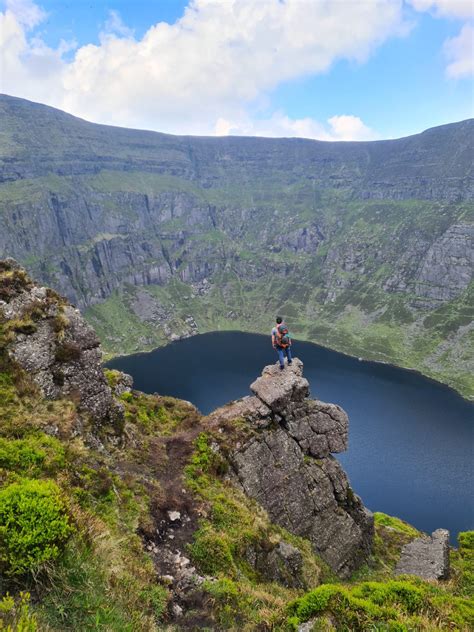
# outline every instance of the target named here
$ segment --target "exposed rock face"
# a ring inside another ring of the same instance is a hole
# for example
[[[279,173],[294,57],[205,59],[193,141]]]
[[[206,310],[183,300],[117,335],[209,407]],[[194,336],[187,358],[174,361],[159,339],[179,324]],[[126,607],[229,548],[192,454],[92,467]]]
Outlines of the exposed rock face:
[[[68,396],[77,398],[80,409],[88,412],[95,421],[120,421],[123,414],[122,406],[113,399],[112,392],[106,381],[101,363],[102,357],[99,340],[93,329],[87,324],[80,312],[49,289],[35,285],[26,277],[25,282],[16,286],[8,295],[7,300],[0,300],[0,317],[16,333],[7,348],[9,354],[32,378],[46,398],[55,399]],[[11,259],[2,262],[2,269],[21,278],[25,273],[17,263]]]
[[[235,418],[245,418],[256,430],[252,437],[230,456],[234,478],[245,492],[267,510],[271,519],[291,532],[310,540],[316,552],[341,576],[347,576],[370,554],[373,536],[373,515],[363,506],[361,499],[351,490],[346,474],[331,453],[347,450],[348,417],[339,406],[309,399],[308,381],[302,376],[303,364],[296,359],[281,372],[277,365],[265,367],[262,375],[250,386],[255,396],[245,398],[215,411],[210,419],[223,421]]]
[[[295,547],[285,541],[281,541],[269,550],[259,549],[252,549],[247,551],[247,558],[252,567],[263,577],[268,581],[280,583],[288,587],[303,588],[307,588],[303,571],[303,558],[301,552]]]
[[[432,244],[422,261],[415,280],[415,293],[426,299],[427,305],[434,305],[451,300],[463,292],[469,286],[474,268],[474,224],[461,223],[452,226]]]
[[[449,531],[444,529],[438,529],[429,536],[424,536],[416,539],[406,545],[402,550],[401,557],[396,568],[396,573],[400,575],[403,574],[415,575],[425,579],[432,580],[447,579],[449,576]]]

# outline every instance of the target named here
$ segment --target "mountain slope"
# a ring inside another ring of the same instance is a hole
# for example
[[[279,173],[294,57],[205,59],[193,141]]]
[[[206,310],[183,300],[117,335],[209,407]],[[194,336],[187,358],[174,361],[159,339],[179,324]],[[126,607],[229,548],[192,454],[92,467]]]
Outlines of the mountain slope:
[[[277,311],[289,320],[293,334],[353,354],[415,368],[452,385],[469,397],[473,395],[473,295],[474,232],[472,154],[473,120],[447,125],[399,140],[356,143],[331,143],[299,139],[181,137],[91,124],[54,109],[3,95],[0,99],[0,214],[4,229],[0,235],[0,255],[14,256],[40,279],[55,286],[84,309],[110,352],[127,352],[150,348],[178,336],[224,328],[266,332]]]
[[[402,632],[440,629],[472,630],[474,532],[459,533],[459,551],[446,549],[442,575],[430,565],[428,582],[414,576],[399,577],[396,566],[405,546],[421,534],[402,520],[366,511],[333,454],[347,449],[348,419],[341,407],[311,399],[299,360],[282,374],[274,364],[250,386],[256,395],[235,401],[203,418],[189,402],[133,391],[131,376],[101,368],[99,341],[80,313],[52,289],[35,284],[13,259],[0,262],[0,629],[12,632],[62,632],[66,630],[134,632],[225,630],[292,632],[305,622],[305,629],[395,630]],[[449,581],[435,581],[448,573],[450,557],[452,573]],[[424,578],[427,571],[421,564],[414,572]]]

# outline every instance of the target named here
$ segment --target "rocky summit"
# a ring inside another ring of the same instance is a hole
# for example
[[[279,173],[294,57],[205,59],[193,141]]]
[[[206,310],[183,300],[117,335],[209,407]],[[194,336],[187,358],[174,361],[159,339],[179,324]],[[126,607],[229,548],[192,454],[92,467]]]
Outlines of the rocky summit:
[[[309,385],[303,374],[303,363],[295,358],[291,365],[280,371],[278,364],[265,367],[261,376],[250,386],[255,396],[245,398],[215,411],[211,416],[212,420],[239,418],[247,420],[259,430],[230,455],[233,479],[244,492],[264,507],[273,521],[297,535],[307,538],[312,544],[316,552],[341,576],[347,576],[370,556],[374,530],[372,513],[365,508],[361,500],[352,490],[344,470],[331,454],[347,450],[348,420],[346,413],[338,406],[309,398]]]

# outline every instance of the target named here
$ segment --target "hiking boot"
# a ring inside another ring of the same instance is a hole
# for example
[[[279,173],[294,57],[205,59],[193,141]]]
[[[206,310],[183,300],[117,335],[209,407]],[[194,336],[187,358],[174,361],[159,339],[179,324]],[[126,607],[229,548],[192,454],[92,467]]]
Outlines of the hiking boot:
[[[284,370],[284,364],[283,366],[281,365],[280,365],[280,369],[281,371]]]
[[[288,365],[291,365],[292,363],[292,361],[288,361]]]

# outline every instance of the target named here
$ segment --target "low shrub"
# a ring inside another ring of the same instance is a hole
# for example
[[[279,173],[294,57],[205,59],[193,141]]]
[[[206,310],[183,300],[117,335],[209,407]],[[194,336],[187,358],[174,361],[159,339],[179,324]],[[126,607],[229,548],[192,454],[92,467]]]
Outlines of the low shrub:
[[[23,319],[14,319],[10,320],[7,324],[6,329],[14,332],[20,334],[31,335],[37,331],[37,326],[35,322],[30,318]]]
[[[227,540],[222,534],[215,531],[212,527],[205,525],[200,528],[194,535],[194,539],[193,543],[189,545],[189,551],[193,560],[201,571],[205,574],[210,575],[216,575],[220,573],[224,573],[231,576],[235,574],[236,569],[232,555],[231,549]]]
[[[22,592],[15,598],[7,594],[0,601],[0,631],[9,632],[35,632],[39,629],[36,616],[30,612],[29,602],[30,600],[30,594],[26,592]]]
[[[337,628],[364,631],[368,629],[375,629],[406,632],[411,629],[410,618],[411,614],[423,612],[427,604],[423,589],[408,582],[398,581],[390,581],[386,583],[378,582],[365,582],[354,587],[330,584],[324,584],[291,603],[288,608],[289,617],[288,622],[289,626],[296,630],[300,623],[319,616],[328,615],[337,621]]]
[[[29,479],[24,479],[19,482],[11,484],[0,491],[0,567],[8,575],[19,575],[37,570],[44,562],[57,558],[62,546],[72,531],[65,504],[58,486],[52,481],[44,481]]]
[[[455,585],[456,594],[470,596],[474,595],[474,531],[460,532],[458,538],[459,547],[457,551],[452,551],[451,556],[451,565],[455,581]]]
[[[8,264],[8,262],[3,261],[0,271],[0,299],[8,303],[19,293],[23,290],[28,289],[32,286],[31,281],[24,270],[14,268]]]
[[[31,435],[21,439],[7,439],[0,437],[0,468],[24,473],[30,476],[37,476],[43,472],[50,473],[64,466],[65,460],[64,449],[60,441],[45,434],[39,435]]]

